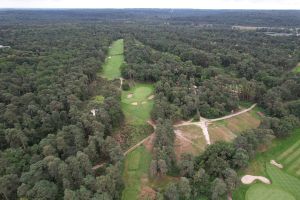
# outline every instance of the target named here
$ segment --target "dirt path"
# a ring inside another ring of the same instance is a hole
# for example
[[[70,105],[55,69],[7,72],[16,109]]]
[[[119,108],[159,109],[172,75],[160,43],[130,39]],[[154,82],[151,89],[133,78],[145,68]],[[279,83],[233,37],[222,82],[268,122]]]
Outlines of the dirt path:
[[[124,79],[122,77],[118,78],[120,79],[120,90],[122,90],[122,87]]]
[[[186,121],[176,125],[173,126],[176,127],[191,125],[195,125],[201,128],[204,136],[208,145],[212,144],[211,143],[210,138],[208,131],[208,125],[212,122],[214,122],[227,119],[240,115],[249,111],[253,109],[256,105],[257,104],[253,104],[252,106],[248,108],[243,110],[236,113],[231,114],[223,117],[212,119],[208,119],[201,117],[200,116],[200,121],[196,122],[192,122],[190,119],[190,121]]]
[[[248,108],[243,110],[236,113],[231,114],[226,116],[214,119],[208,119],[209,122],[213,122],[227,119],[234,117],[247,112],[253,109],[256,105],[257,104],[253,104],[252,106]]]
[[[187,138],[183,136],[181,131],[180,130],[176,130],[174,131],[176,136],[180,138],[193,145],[196,145],[194,142]]]
[[[129,153],[134,150],[141,145],[146,141],[151,138],[153,134],[154,134],[156,133],[152,133],[152,134],[142,140],[130,148],[126,151],[125,151],[123,155],[125,156]]]

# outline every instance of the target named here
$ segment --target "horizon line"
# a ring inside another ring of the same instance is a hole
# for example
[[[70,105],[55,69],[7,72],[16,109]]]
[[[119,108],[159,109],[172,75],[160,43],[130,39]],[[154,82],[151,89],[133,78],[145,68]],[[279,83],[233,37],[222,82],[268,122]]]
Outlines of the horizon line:
[[[0,10],[35,10],[39,9],[44,10],[50,9],[49,10],[61,9],[76,10],[84,9],[95,10],[106,10],[110,9],[115,10],[137,9],[150,9],[169,10],[171,9],[176,10],[253,10],[274,11],[300,11],[300,7],[299,9],[291,8],[280,9],[276,8],[230,8],[175,8],[169,7],[171,8],[155,7],[131,7],[117,8],[109,7],[105,8],[97,7],[99,8],[85,7],[35,7],[6,7],[0,7]]]

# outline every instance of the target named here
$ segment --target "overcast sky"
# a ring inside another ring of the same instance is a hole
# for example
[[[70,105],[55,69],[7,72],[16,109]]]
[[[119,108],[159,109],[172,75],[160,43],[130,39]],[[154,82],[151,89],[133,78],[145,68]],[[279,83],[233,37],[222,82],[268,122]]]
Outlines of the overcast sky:
[[[300,0],[0,0],[0,8],[180,8],[215,9],[296,9],[300,10]]]

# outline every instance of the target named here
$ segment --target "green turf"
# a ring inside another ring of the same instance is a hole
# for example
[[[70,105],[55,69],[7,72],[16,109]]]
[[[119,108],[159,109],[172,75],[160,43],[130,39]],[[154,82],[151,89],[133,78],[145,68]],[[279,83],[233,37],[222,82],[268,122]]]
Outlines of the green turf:
[[[122,200],[137,200],[138,198],[141,187],[141,178],[143,175],[147,175],[149,168],[151,160],[151,154],[146,150],[144,146],[140,146],[132,152],[128,154],[125,158],[125,164],[123,174],[123,179],[125,184],[125,188],[122,193]]]
[[[124,50],[124,43],[123,39],[119,39],[112,44],[109,50],[109,52],[105,62],[103,66],[102,73],[102,75],[103,77],[108,79],[109,80],[113,80],[120,77],[121,75],[121,71],[120,69],[122,65],[124,62],[124,54],[123,56]]]
[[[266,170],[271,179],[272,183],[272,185],[277,186],[286,191],[292,194],[293,194],[296,199],[300,199],[300,181],[299,179],[284,172],[283,170],[276,167],[270,164],[267,164],[266,166]]]
[[[275,186],[271,185],[267,185],[259,183],[259,184],[252,185],[246,194],[246,200],[297,200],[291,194]]]
[[[98,95],[94,97],[93,100],[95,103],[102,104],[103,103],[105,98],[101,95]]]
[[[153,99],[149,101],[148,97],[152,95],[154,88],[153,84],[137,83],[132,87],[131,87],[129,91],[123,91],[122,94],[122,108],[126,118],[130,122],[134,124],[138,124],[145,123],[149,118],[150,120],[150,113],[153,107],[154,103]],[[132,94],[132,98],[128,98],[128,94]],[[132,103],[136,103],[139,105],[132,105]]]
[[[289,158],[290,155],[294,157],[293,153],[300,151],[300,129],[295,129],[292,134],[292,135],[286,138],[282,139],[274,139],[271,146],[268,149],[268,150],[262,153],[258,153],[250,163],[247,169],[239,173],[242,174],[248,174],[259,175],[269,177],[266,168],[266,163],[269,163],[273,159],[279,163],[283,165],[282,171],[293,176],[300,178],[300,165],[298,164],[300,161],[300,157],[294,158],[292,162],[289,163],[289,165],[284,161]],[[243,200],[242,196],[245,196],[246,191],[249,186],[242,185],[242,186],[236,189],[233,194],[233,199]],[[291,166],[295,166],[292,169]]]
[[[300,73],[300,63],[298,63],[298,64],[293,70],[294,73]]]

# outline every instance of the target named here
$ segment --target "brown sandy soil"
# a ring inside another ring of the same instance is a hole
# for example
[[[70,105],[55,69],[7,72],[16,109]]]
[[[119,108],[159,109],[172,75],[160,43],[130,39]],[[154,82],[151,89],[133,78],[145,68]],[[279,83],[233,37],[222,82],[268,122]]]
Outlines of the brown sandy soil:
[[[186,153],[190,153],[194,155],[196,155],[198,154],[200,150],[195,147],[191,143],[186,140],[183,139],[179,137],[176,137],[175,140],[174,148],[177,160],[179,160],[182,154]]]
[[[141,189],[139,197],[139,200],[155,200],[156,198],[156,191],[152,189],[152,188],[148,186],[149,182],[149,179],[147,174],[144,174],[141,178]]]
[[[230,141],[234,139],[237,136],[233,134],[231,130],[224,126],[218,126],[212,127],[214,126],[210,126],[209,125],[208,130],[210,137],[212,143],[214,143],[218,141]]]
[[[154,143],[155,135],[156,134],[152,134],[148,140],[144,141],[144,143],[143,143],[145,147],[148,151],[152,152]]]

